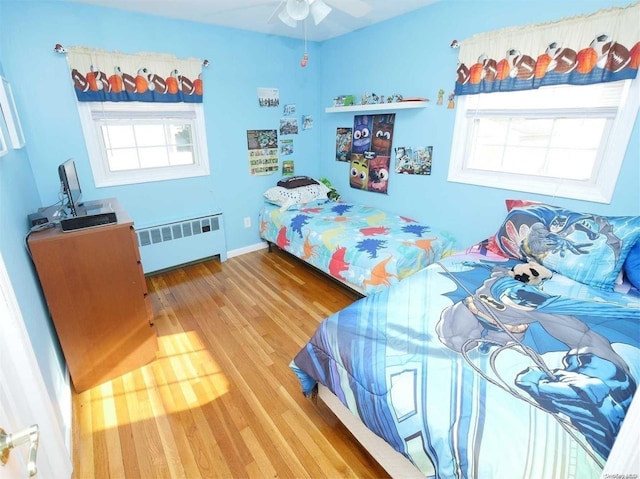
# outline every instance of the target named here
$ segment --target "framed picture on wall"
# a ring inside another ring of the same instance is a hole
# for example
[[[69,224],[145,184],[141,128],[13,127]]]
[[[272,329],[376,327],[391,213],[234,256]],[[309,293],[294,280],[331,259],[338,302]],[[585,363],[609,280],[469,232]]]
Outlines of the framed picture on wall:
[[[9,138],[14,149],[22,148],[26,143],[14,99],[9,81],[3,77],[0,77],[0,108],[6,124]]]

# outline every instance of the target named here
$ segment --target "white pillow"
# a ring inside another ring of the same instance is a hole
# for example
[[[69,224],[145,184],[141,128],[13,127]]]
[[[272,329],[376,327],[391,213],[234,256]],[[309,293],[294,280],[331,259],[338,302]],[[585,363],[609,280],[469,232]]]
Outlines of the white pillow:
[[[318,199],[326,199],[329,188],[320,182],[319,184],[309,185],[291,189],[287,189],[279,186],[273,187],[267,190],[264,194],[265,198],[270,202],[280,206],[280,210],[283,211],[295,205],[305,204]]]

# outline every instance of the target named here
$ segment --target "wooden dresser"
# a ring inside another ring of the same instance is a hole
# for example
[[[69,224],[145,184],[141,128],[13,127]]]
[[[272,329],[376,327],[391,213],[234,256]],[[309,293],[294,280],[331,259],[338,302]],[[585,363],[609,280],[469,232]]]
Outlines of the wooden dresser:
[[[156,358],[157,339],[153,324],[153,314],[147,290],[132,220],[115,199],[105,199],[116,212],[118,222],[107,225],[64,232],[59,227],[34,233],[29,236],[28,244],[69,370],[76,391],[81,392],[142,366]]]

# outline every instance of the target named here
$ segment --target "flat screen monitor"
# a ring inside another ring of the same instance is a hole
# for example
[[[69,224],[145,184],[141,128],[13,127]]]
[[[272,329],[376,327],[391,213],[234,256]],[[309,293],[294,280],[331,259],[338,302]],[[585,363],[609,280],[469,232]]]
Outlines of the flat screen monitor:
[[[67,199],[67,204],[64,206],[68,207],[73,216],[77,216],[77,207],[82,193],[78,178],[78,177],[74,159],[70,159],[58,166],[58,171],[62,189],[62,192]]]

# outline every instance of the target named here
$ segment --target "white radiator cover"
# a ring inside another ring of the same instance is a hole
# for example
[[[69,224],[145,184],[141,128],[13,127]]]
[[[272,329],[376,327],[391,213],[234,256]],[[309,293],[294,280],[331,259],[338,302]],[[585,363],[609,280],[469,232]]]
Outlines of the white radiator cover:
[[[146,274],[170,268],[219,255],[220,261],[226,261],[227,256],[222,213],[209,215],[193,218],[137,229],[136,231],[143,269]]]

